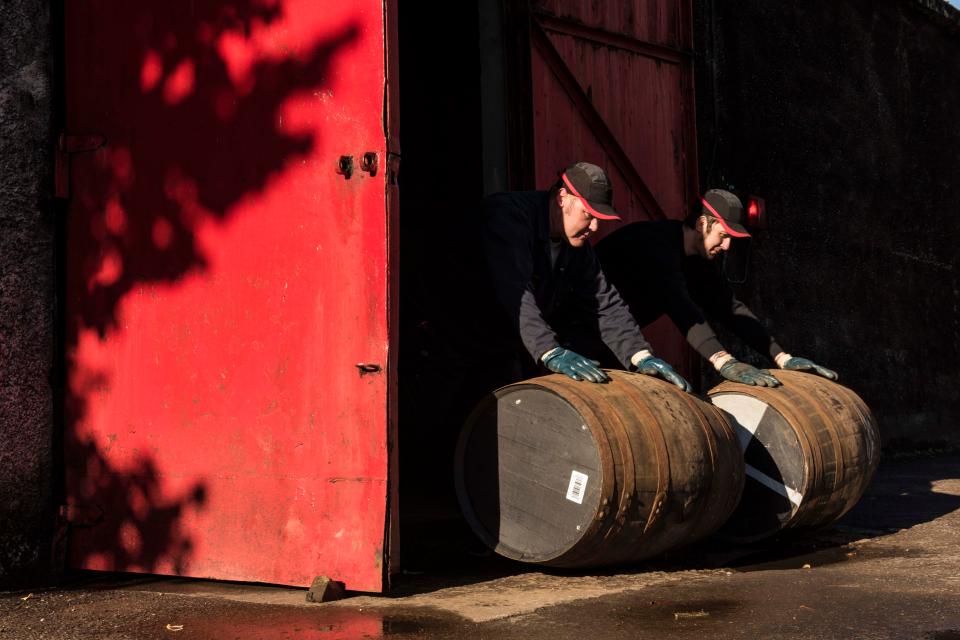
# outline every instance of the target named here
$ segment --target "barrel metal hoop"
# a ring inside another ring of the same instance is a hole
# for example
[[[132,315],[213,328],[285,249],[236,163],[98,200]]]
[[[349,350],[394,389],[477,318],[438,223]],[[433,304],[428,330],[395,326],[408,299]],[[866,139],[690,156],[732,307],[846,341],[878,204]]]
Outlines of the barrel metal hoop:
[[[647,419],[639,421],[654,447],[657,466],[657,474],[658,482],[654,500],[651,505],[647,520],[643,529],[643,533],[649,531],[659,518],[671,484],[670,465],[670,456],[662,430],[658,427],[659,422],[643,398],[638,387],[631,378],[640,374],[623,374],[625,381],[629,381],[632,393],[627,394],[631,402]]]
[[[691,414],[695,415],[698,422],[704,434],[710,456],[711,464],[711,468],[715,471],[719,462],[717,448],[715,440],[715,435],[708,419],[696,404],[692,400],[692,396],[687,395],[683,396],[683,400],[691,409]]]
[[[737,440],[732,428],[723,417],[719,409],[708,403],[703,403],[703,409],[697,406],[697,400],[692,396],[688,396],[683,399],[690,407],[691,413],[695,414],[702,430],[710,455],[711,482],[715,482],[717,473],[722,465],[719,448],[720,442],[717,435],[714,431],[712,422],[705,411],[713,411],[716,421],[721,424],[721,428],[733,443]],[[712,506],[704,502],[700,507],[697,517],[701,517]],[[731,513],[736,506],[735,501],[730,508]]]
[[[849,504],[844,505],[841,515],[853,507],[860,495],[864,492],[871,481],[879,462],[880,452],[880,441],[879,430],[874,417],[860,397],[853,391],[841,385],[837,385],[837,392],[846,402],[849,409],[857,414],[857,423],[863,425],[865,440],[865,461],[864,468],[870,472],[858,474],[859,482],[855,491],[851,492],[848,498]]]
[[[837,421],[823,409],[823,403],[815,400],[819,399],[811,389],[816,389],[816,385],[822,384],[819,378],[812,377],[805,382],[813,388],[807,389],[800,386],[797,387],[796,393],[809,401],[829,433],[831,442],[834,448],[834,461],[835,467],[834,482],[828,495],[833,496],[839,491],[846,478],[846,469],[844,465],[844,459],[842,443],[839,437]]]
[[[867,445],[868,452],[867,463],[863,468],[871,471],[867,473],[854,473],[857,469],[856,465],[846,466],[855,459],[843,446],[843,440],[840,436],[840,428],[845,422],[832,417],[832,424],[837,427],[832,433],[836,432],[837,462],[838,471],[837,484],[832,495],[833,499],[828,517],[836,519],[852,508],[872,479],[873,473],[879,460],[879,436],[874,418],[866,406],[856,393],[844,386],[817,379],[810,384],[815,383],[826,398],[842,401],[843,408],[851,415],[845,417],[849,418],[851,424],[863,425],[863,434],[869,438]],[[850,487],[850,481],[858,479],[855,487]],[[842,474],[843,482],[839,482]]]

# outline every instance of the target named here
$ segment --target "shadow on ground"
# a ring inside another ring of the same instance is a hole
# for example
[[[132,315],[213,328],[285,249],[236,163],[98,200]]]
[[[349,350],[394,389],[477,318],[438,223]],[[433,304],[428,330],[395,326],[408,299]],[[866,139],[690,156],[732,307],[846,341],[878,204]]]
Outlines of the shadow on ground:
[[[937,490],[938,483],[960,477],[960,455],[930,459],[919,458],[884,462],[871,485],[858,504],[835,524],[818,530],[797,530],[750,544],[732,543],[713,537],[691,546],[673,551],[651,561],[637,565],[575,571],[538,567],[508,560],[488,551],[472,533],[465,522],[453,514],[432,520],[424,519],[410,523],[404,535],[404,571],[396,579],[391,596],[400,597],[486,581],[535,571],[549,575],[570,576],[611,576],[616,574],[727,568],[740,572],[767,570],[789,570],[888,555],[918,555],[922,550],[873,549],[866,550],[850,546],[856,541],[884,536],[934,520],[960,508],[960,496]]]
[[[745,571],[801,568],[806,564],[818,566],[879,555],[896,553],[900,555],[920,554],[920,550],[865,550],[851,548],[851,543],[868,538],[877,538],[935,520],[960,508],[960,496],[938,490],[938,483],[957,478],[960,473],[960,455],[931,459],[907,459],[882,463],[871,485],[856,506],[833,525],[815,530],[796,530],[750,544],[730,544],[713,537],[691,547],[671,552],[649,566],[665,570],[673,568],[704,569],[725,567]]]

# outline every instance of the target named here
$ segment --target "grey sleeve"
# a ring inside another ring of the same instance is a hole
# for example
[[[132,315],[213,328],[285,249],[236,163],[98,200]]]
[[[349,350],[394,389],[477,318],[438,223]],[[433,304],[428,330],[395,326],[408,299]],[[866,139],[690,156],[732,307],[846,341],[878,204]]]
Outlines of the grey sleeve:
[[[632,314],[616,289],[606,279],[595,254],[591,251],[587,270],[581,282],[581,295],[595,300],[598,326],[603,341],[617,357],[627,370],[631,367],[631,357],[640,350],[651,349],[649,342],[645,339]]]
[[[708,282],[708,286],[701,287],[704,307],[709,315],[727,327],[748,346],[762,354],[767,354],[772,358],[783,350],[745,303],[737,299],[729,285],[719,273],[714,272]]]

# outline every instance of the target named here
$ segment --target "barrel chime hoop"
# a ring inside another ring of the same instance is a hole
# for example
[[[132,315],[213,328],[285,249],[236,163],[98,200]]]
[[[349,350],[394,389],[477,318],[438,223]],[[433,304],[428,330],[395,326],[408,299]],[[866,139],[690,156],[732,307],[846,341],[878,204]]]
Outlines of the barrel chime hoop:
[[[466,457],[466,448],[476,423],[475,417],[482,414],[488,405],[498,401],[500,388],[493,393],[483,398],[470,413],[458,440],[455,451],[455,460],[462,464]],[[498,540],[494,539],[475,512],[471,502],[469,509],[460,509],[468,523],[484,544],[493,549],[497,548]],[[454,474],[455,493],[465,501],[469,502],[469,495],[464,476],[460,474]]]
[[[788,528],[801,521],[806,514],[815,511],[822,498],[817,490],[824,482],[825,453],[820,443],[813,441],[808,430],[800,428],[800,425],[808,424],[812,421],[807,419],[813,411],[808,402],[791,388],[785,388],[783,392],[789,400],[775,393],[769,393],[768,404],[783,415],[792,428],[797,437],[804,455],[804,459],[811,462],[806,465],[805,474],[806,482],[802,492],[804,499],[784,527]]]
[[[589,537],[592,546],[601,546],[606,540],[616,536],[621,529],[617,515],[622,507],[623,498],[635,490],[635,479],[632,467],[633,462],[631,449],[628,465],[627,453],[624,449],[624,444],[629,445],[626,435],[627,430],[619,415],[603,410],[603,407],[597,407],[587,398],[576,392],[576,385],[566,386],[568,393],[572,389],[578,402],[590,407],[591,419],[587,423],[598,441],[597,432],[601,432],[609,449],[610,461],[616,454],[621,462],[621,478],[612,473],[612,480],[604,485],[611,491],[605,492],[601,505],[601,515],[595,518],[598,529],[602,524],[603,530],[601,534]],[[600,423],[614,425],[614,429],[623,437],[611,438],[608,429],[597,428]],[[577,556],[581,550],[579,544],[562,556],[567,559]],[[608,467],[613,471],[614,465],[604,465]],[[577,404],[572,403],[580,411]]]
[[[571,387],[561,385],[548,378],[540,378],[536,386],[549,391],[573,407],[593,435],[598,447],[603,477],[601,484],[600,512],[593,517],[589,527],[575,544],[559,556],[547,562],[556,561],[562,559],[567,560],[578,555],[584,545],[595,544],[596,532],[608,526],[602,514],[605,507],[609,507],[615,492],[617,481],[613,464],[614,454],[612,445],[608,436],[602,429],[598,429],[599,417],[593,406],[579,395],[570,393]]]

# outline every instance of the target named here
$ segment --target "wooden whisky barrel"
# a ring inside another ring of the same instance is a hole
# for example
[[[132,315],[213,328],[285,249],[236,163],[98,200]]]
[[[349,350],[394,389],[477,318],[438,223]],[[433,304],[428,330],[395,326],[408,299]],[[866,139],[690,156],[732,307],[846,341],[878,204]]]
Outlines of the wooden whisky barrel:
[[[551,375],[503,387],[482,400],[468,419],[459,438],[455,461],[457,494],[466,519],[483,542],[507,558],[558,567],[586,567],[640,560],[706,536],[723,524],[737,504],[744,481],[742,460],[734,431],[718,409],[660,379],[619,371],[609,371],[612,381],[607,384],[580,383],[562,375]]]
[[[848,388],[812,374],[788,371],[770,371],[783,383],[780,387],[768,388],[725,382],[709,391],[711,402],[732,416],[730,420],[737,432],[744,458],[747,478],[741,503],[721,532],[726,538],[743,541],[758,540],[785,529],[821,526],[833,522],[854,506],[870,483],[879,461],[880,438],[874,417],[860,398]]]

